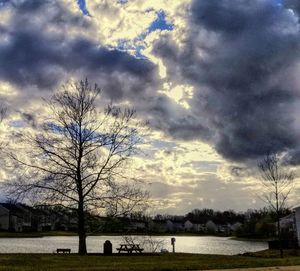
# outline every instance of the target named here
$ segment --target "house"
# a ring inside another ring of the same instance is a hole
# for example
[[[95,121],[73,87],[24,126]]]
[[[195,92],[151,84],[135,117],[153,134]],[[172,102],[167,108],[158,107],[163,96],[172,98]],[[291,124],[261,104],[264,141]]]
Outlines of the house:
[[[10,226],[10,212],[8,208],[4,208],[6,207],[0,205],[0,229],[3,230],[8,230]]]
[[[292,228],[295,226],[293,225],[295,221],[295,214],[293,213],[291,214],[290,214],[280,219],[280,228],[283,229]]]
[[[297,239],[298,245],[299,247],[300,245],[300,206],[293,208],[293,213],[284,217],[280,219],[280,225],[281,231],[291,239]]]
[[[15,204],[7,203],[1,203],[0,206],[0,229],[3,230],[9,230],[18,232],[22,232],[26,228],[31,226],[29,214],[29,212],[23,211],[25,210],[21,207]]]
[[[16,207],[20,209],[22,212],[22,220],[23,218],[22,225],[22,231],[31,231],[32,229],[32,220],[33,216],[32,212],[33,208],[31,208],[25,205],[21,204],[16,204]]]
[[[133,231],[137,232],[142,231],[146,229],[146,222],[137,220],[133,220],[131,219],[124,228],[125,229],[129,231]]]
[[[166,223],[166,230],[169,232],[173,232],[175,229],[174,223],[170,220],[167,220]]]
[[[228,224],[224,224],[222,225],[216,225],[217,229],[218,232],[224,234],[230,234],[231,232],[231,226]]]
[[[42,206],[34,207],[28,206],[24,204],[18,203],[15,204],[11,203],[0,203],[0,230],[7,230],[19,232],[28,231],[36,231],[65,230],[76,231],[77,229],[78,221],[76,212],[70,210],[66,208],[54,208],[47,206]]]
[[[154,231],[163,233],[168,232],[173,232],[182,231],[184,230],[184,226],[182,222],[175,220],[171,219],[163,220],[154,219],[154,220],[148,222],[148,228],[150,231]]]
[[[188,220],[186,220],[183,225],[184,230],[187,231],[192,231],[193,229],[193,225],[194,227],[193,223]]]
[[[193,231],[198,232],[205,232],[206,229],[205,224],[197,224],[193,223]]]
[[[45,210],[37,208],[31,208],[32,216],[32,230],[37,231],[49,231],[54,230],[54,218],[52,214],[49,210]]]
[[[169,232],[173,232],[184,231],[184,226],[182,222],[176,219],[174,220],[169,219],[165,222],[166,224],[166,230]]]
[[[76,214],[71,211],[67,210],[51,210],[52,216],[53,214],[54,224],[54,228],[55,230],[72,231],[77,231],[78,222]]]

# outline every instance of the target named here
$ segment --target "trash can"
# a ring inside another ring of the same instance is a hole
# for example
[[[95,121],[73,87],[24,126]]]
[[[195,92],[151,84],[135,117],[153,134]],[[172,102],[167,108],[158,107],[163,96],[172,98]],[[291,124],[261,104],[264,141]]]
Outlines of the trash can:
[[[112,254],[112,243],[108,240],[107,239],[104,243],[103,248],[103,252],[105,255],[109,255]]]

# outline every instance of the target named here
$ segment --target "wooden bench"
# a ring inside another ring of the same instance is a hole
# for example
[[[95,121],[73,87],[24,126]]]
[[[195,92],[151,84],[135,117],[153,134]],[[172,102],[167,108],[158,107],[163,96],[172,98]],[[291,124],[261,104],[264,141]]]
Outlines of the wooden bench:
[[[70,254],[71,253],[71,249],[67,248],[57,248],[56,252],[59,253],[64,253],[62,254],[69,253]]]
[[[130,253],[134,252],[139,253],[137,252],[141,253],[144,249],[139,247],[139,244],[120,244],[120,247],[115,249],[119,252],[117,253],[125,252]]]

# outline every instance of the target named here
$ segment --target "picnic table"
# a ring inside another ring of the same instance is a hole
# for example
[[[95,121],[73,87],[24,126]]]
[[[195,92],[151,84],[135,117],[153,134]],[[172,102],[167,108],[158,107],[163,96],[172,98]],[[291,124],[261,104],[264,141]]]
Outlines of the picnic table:
[[[141,253],[145,249],[141,248],[140,248],[139,244],[120,244],[120,247],[115,249],[118,250],[118,253],[125,252],[130,253],[134,252],[139,253],[137,252]]]

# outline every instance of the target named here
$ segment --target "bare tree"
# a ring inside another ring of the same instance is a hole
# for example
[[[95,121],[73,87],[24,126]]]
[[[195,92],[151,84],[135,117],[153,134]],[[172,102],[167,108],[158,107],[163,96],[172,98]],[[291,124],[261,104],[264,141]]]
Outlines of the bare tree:
[[[143,247],[148,251],[152,253],[154,253],[158,252],[162,250],[166,244],[167,243],[166,240],[162,239],[158,237],[154,237],[150,235],[146,235],[148,236],[144,236],[142,242],[141,242]]]
[[[8,192],[10,196],[23,199],[30,198],[42,203],[59,205],[72,208],[77,210],[79,243],[79,254],[86,254],[86,212],[102,209],[106,210],[110,215],[126,215],[134,209],[143,206],[148,193],[143,191],[135,180],[127,180],[125,174],[128,159],[136,153],[141,142],[141,132],[143,125],[136,117],[135,111],[131,109],[122,109],[109,105],[105,110],[101,111],[96,106],[100,93],[99,87],[91,84],[86,80],[64,85],[61,91],[54,94],[47,104],[50,110],[50,117],[44,120],[39,131],[26,137],[22,144],[27,145],[26,158],[11,154],[15,165],[22,173],[12,182],[8,183]]]
[[[286,205],[287,200],[290,193],[293,187],[294,173],[280,163],[280,160],[277,154],[267,154],[258,164],[259,172],[260,170],[261,182],[264,187],[264,192],[262,198],[276,213],[277,231],[279,243],[280,256],[283,257],[282,240],[280,225],[280,220],[281,214]]]
[[[159,252],[166,244],[166,240],[160,238],[156,236],[157,237],[154,237],[150,235],[138,236],[126,235],[122,237],[122,238],[126,244],[132,245],[135,244],[141,244],[142,248],[144,248],[147,252],[154,253]]]

